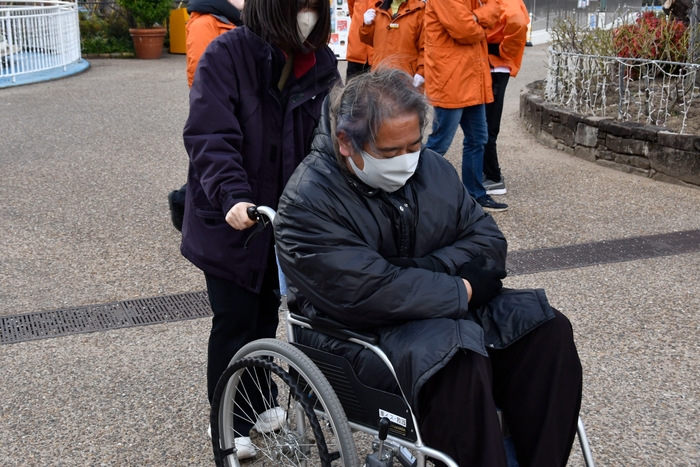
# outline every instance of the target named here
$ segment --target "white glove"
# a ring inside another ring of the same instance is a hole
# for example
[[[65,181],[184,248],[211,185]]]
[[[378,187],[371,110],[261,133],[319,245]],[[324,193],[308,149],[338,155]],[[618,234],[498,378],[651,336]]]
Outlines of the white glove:
[[[425,81],[424,77],[423,76],[419,74],[415,74],[413,78],[413,83],[414,87],[420,87]]]
[[[376,10],[372,9],[368,9],[364,14],[364,24],[367,25],[371,25],[376,17]]]

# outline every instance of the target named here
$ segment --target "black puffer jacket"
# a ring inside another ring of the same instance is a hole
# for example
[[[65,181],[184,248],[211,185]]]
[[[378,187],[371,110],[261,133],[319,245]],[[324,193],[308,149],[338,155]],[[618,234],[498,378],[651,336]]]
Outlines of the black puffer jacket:
[[[312,152],[294,172],[280,199],[275,229],[279,260],[290,286],[290,304],[309,318],[322,324],[374,330],[380,335],[380,346],[388,355],[397,372],[401,386],[415,409],[420,387],[460,349],[467,349],[487,356],[486,347],[503,348],[554,316],[542,290],[505,290],[488,305],[474,312],[468,310],[466,289],[457,271],[478,254],[485,255],[490,266],[505,268],[506,241],[496,224],[467,193],[455,170],[444,158],[429,150],[422,150],[417,171],[404,187],[391,195],[364,185],[337,162],[330,136],[327,108],[324,104],[324,113],[312,144]],[[389,263],[385,258],[400,257],[423,258],[430,255],[447,265],[450,275],[414,268],[403,269]],[[306,342],[348,356],[356,353],[347,349],[354,344],[336,342],[331,338],[307,335]],[[351,358],[351,362],[370,382],[384,372],[363,367],[374,364],[363,358]]]

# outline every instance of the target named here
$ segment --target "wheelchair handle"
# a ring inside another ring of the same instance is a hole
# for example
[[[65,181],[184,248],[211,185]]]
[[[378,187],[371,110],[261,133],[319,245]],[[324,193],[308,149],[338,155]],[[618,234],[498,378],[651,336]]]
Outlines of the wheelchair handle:
[[[252,220],[257,223],[256,227],[248,237],[244,245],[244,249],[248,249],[249,242],[267,228],[267,226],[273,223],[276,214],[274,210],[266,206],[249,206],[246,210],[247,215],[251,221]]]
[[[251,206],[246,209],[248,217],[259,224],[259,230],[253,233],[246,241],[246,247],[251,238],[256,235],[270,224],[274,223],[276,215],[275,210],[267,206]],[[276,260],[278,271],[278,275],[280,287],[280,294],[286,298],[287,290],[286,279],[280,267],[278,258],[276,256]],[[276,254],[276,246],[275,248],[275,256]]]
[[[268,223],[274,223],[274,221],[276,214],[275,210],[267,206],[249,206],[246,211],[249,218],[254,221],[261,223],[266,227]]]

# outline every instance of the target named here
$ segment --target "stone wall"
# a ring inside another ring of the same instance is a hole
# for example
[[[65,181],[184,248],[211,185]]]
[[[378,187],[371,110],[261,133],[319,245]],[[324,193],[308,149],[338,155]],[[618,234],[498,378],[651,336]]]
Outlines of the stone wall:
[[[663,127],[641,124],[633,122],[618,122],[610,117],[595,117],[582,115],[543,100],[537,93],[545,85],[542,80],[530,84],[520,97],[520,117],[525,123],[528,130],[543,144],[600,165],[657,180],[700,188],[700,135],[682,135],[666,131]]]

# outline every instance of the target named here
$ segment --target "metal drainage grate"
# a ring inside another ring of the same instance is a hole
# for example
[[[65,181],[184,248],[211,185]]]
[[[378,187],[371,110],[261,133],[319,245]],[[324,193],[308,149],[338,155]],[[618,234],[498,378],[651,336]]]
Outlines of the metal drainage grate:
[[[700,229],[688,231],[582,244],[536,250],[518,251],[509,253],[506,266],[510,274],[514,275],[535,273],[603,264],[666,256],[700,251]]]
[[[195,292],[159,297],[130,300],[100,305],[93,305],[11,316],[0,317],[0,344],[11,343],[90,332],[183,320],[210,316],[212,315],[206,292]]]

